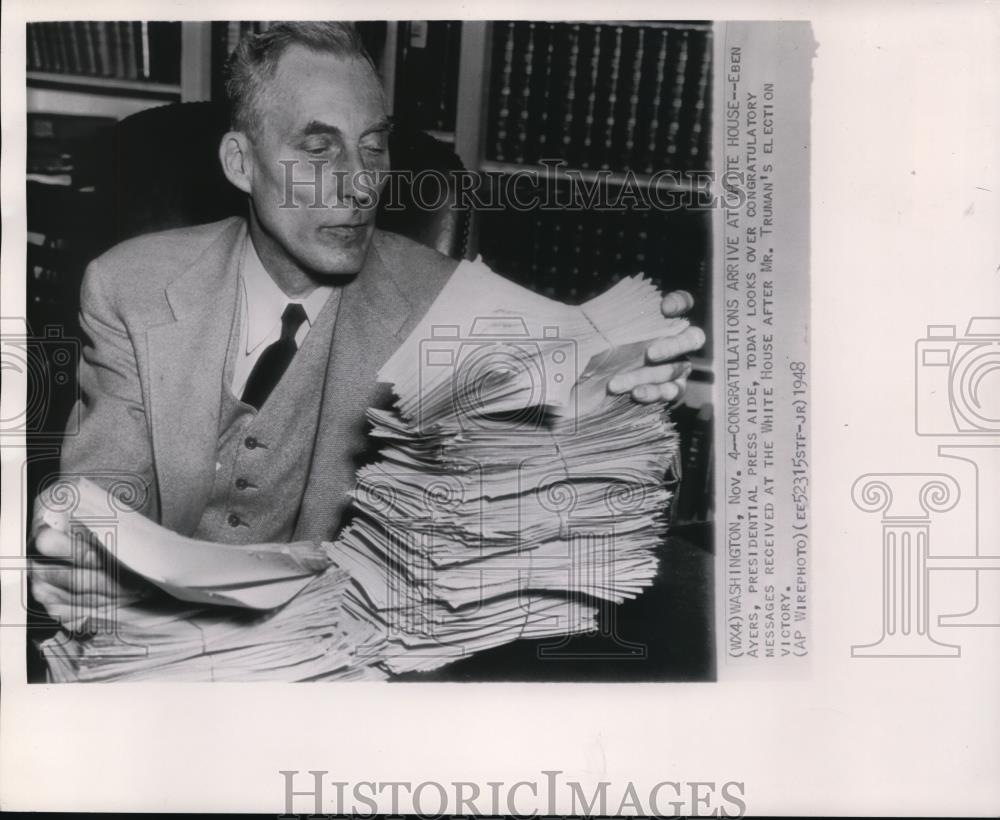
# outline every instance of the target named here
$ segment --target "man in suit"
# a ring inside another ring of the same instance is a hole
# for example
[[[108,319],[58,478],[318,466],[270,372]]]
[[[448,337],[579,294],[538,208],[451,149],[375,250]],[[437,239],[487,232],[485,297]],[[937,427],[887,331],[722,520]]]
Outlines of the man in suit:
[[[62,474],[109,482],[128,477],[135,483],[134,501],[144,514],[182,535],[226,543],[307,542],[333,539],[340,525],[357,464],[366,447],[365,409],[387,399],[387,388],[376,383],[375,374],[430,306],[459,263],[434,251],[373,227],[377,191],[361,182],[389,168],[387,106],[377,74],[352,27],[334,23],[282,24],[240,43],[231,60],[227,88],[232,108],[232,129],[221,140],[220,157],[227,179],[248,196],[248,217],[145,236],[121,244],[90,264],[82,287],[81,320],[87,339],[80,367],[79,434],[66,438],[61,458]],[[616,378],[611,388],[645,402],[673,400],[682,393],[688,368],[679,358],[702,345],[703,333],[692,327],[683,334],[656,342],[648,351],[648,366]],[[72,607],[75,597],[126,594],[111,578],[94,571],[73,579],[48,570],[33,574],[34,597],[57,618]],[[320,160],[334,173],[318,208],[314,190],[295,186],[293,202],[286,202],[288,165]],[[34,537],[40,554],[100,569],[97,550],[71,557],[66,534],[39,524]],[[691,308],[691,296],[679,291],[664,298],[663,313],[674,316]],[[306,547],[295,553],[310,566],[322,560]]]

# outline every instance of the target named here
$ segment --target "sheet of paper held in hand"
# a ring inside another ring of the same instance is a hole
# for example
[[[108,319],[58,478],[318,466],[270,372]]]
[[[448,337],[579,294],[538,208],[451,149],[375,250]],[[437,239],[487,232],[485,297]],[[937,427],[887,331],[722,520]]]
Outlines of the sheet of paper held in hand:
[[[629,400],[609,395],[605,382],[616,371],[641,367],[649,341],[682,332],[688,321],[660,315],[661,294],[646,280],[630,277],[582,307],[560,305],[504,280],[478,262],[461,264],[428,313],[379,374],[399,395],[397,412],[371,411],[376,436],[388,438],[383,460],[360,471],[356,518],[335,544],[227,545],[184,538],[123,507],[113,493],[83,478],[45,491],[36,514],[50,527],[96,539],[106,560],[142,577],[177,601],[151,596],[89,620],[89,627],[115,616],[111,638],[74,637],[68,628],[42,645],[52,681],[284,679],[349,679],[436,668],[451,660],[527,637],[564,636],[596,627],[596,608],[564,599],[568,593],[619,602],[638,595],[654,578],[668,492],[659,484],[677,450],[677,439],[658,406],[630,406]],[[429,331],[443,318],[478,327],[487,354],[471,371],[446,367],[429,380],[412,379]],[[560,417],[528,446],[518,424],[494,420],[484,431],[462,427],[506,411],[549,411]],[[496,333],[509,327],[558,327],[562,335],[550,345],[509,345],[523,338]],[[464,511],[427,490],[444,479],[463,484]],[[554,518],[543,496],[579,492],[579,503]],[[615,511],[608,500],[639,491],[643,502]],[[338,651],[316,656],[331,630],[339,634]],[[574,544],[572,529],[602,538],[601,543]],[[471,474],[463,464],[473,456],[488,472]],[[544,370],[545,361],[562,357],[569,367]],[[427,616],[434,611],[434,630],[412,626]],[[548,380],[543,386],[524,378],[526,372]],[[313,633],[300,621],[307,610]],[[525,367],[510,368],[512,355]]]

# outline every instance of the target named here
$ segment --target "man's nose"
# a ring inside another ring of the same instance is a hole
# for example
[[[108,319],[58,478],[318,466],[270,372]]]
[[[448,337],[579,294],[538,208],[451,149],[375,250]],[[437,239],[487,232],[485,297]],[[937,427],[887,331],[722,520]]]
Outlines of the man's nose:
[[[377,173],[375,169],[369,167],[359,150],[347,152],[342,168],[338,168],[336,182],[336,193],[339,204],[361,208],[368,208],[373,206],[377,199]]]

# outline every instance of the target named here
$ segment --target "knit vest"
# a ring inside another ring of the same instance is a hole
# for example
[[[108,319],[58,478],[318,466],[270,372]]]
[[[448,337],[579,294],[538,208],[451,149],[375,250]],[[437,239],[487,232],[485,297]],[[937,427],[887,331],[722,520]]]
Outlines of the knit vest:
[[[223,379],[216,471],[213,488],[193,538],[233,544],[288,542],[293,537],[310,468],[320,415],[322,398],[340,295],[333,292],[282,377],[258,412],[232,393],[231,384],[240,337],[241,309],[237,309],[229,342]]]

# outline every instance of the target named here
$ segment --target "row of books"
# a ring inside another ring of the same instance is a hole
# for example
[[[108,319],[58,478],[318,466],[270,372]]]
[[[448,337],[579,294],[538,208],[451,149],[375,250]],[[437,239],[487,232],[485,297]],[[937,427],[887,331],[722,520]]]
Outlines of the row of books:
[[[596,23],[504,22],[494,24],[488,147],[488,159],[504,162],[533,164],[544,158],[560,158],[577,168],[631,170],[648,173],[663,169],[700,169],[709,167],[710,139],[709,124],[712,50],[711,31],[703,26],[679,24],[668,26]]]
[[[400,121],[418,129],[453,132],[455,124],[461,33],[461,21],[411,21],[400,26],[396,75],[395,114]]]
[[[27,23],[27,69],[35,71],[134,80],[142,80],[172,84],[179,82],[180,66],[181,23],[172,22],[81,21],[69,22]]]
[[[480,212],[480,250],[484,259],[496,270],[549,297],[573,303],[587,300],[624,276],[644,272],[663,290],[685,289],[694,295],[696,302],[691,318],[702,327],[708,327],[708,292],[711,216],[708,212],[688,211],[665,212],[654,210],[641,211],[555,210],[520,210],[512,207],[501,210]]]

